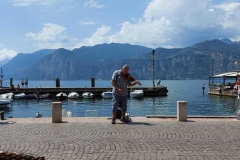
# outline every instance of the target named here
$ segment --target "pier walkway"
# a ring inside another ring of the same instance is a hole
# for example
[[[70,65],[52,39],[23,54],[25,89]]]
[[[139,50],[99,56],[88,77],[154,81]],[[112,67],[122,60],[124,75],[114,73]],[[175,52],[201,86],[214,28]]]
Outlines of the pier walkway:
[[[43,156],[49,160],[100,159],[110,159],[114,160],[119,159],[124,159],[128,160],[133,159],[147,159],[151,160],[158,159],[211,159],[222,160],[233,159],[240,160],[240,122],[234,118],[188,118],[188,122],[177,122],[175,118],[157,118],[131,117],[132,122],[126,124],[122,123],[118,120],[116,125],[112,125],[107,117],[89,118],[81,117],[75,117],[67,118],[63,117],[63,123],[52,123],[52,118],[8,118],[5,120],[0,120],[0,151],[5,151],[31,154],[37,156]]]

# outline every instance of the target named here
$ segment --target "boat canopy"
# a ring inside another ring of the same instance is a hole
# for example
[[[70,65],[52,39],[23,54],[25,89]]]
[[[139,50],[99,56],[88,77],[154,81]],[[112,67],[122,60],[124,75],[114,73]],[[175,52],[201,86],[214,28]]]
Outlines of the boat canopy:
[[[239,71],[235,71],[223,73],[211,76],[209,76],[209,85],[231,85],[235,84],[238,79],[240,79],[240,69]]]
[[[219,77],[223,77],[232,78],[236,78],[238,74],[239,76],[240,72],[234,71],[236,72],[228,72],[224,73],[211,76],[209,76],[213,78],[216,77],[216,78]]]

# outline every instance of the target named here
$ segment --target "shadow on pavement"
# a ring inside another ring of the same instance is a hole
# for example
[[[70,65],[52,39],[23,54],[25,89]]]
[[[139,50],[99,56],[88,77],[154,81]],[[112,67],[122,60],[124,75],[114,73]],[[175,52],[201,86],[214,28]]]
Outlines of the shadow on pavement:
[[[15,124],[17,122],[11,121],[7,121],[3,122],[5,121],[0,121],[0,125]]]

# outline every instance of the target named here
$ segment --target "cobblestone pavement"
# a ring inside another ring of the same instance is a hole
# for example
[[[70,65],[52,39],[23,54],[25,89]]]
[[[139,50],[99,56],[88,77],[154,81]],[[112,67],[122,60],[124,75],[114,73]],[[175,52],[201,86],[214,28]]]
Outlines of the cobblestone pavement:
[[[116,125],[112,125],[110,120],[105,117],[99,118],[64,118],[62,123],[51,123],[52,118],[15,118],[4,120],[0,120],[0,151],[5,151],[31,154],[37,156],[45,156],[45,159],[54,160],[94,159],[113,159],[137,159],[189,159],[233,159],[240,160],[240,122],[235,119],[208,119],[192,118],[185,122],[177,122],[175,118],[155,118],[131,117],[132,121],[126,124],[122,123],[118,120]]]

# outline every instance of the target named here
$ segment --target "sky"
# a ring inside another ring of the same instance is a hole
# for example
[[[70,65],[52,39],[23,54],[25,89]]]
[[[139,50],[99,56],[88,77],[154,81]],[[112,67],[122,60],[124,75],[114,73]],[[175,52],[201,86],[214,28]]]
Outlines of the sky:
[[[181,48],[190,46],[202,41],[216,39],[229,38],[233,41],[240,41],[240,0],[0,0],[0,62],[9,60],[19,53],[31,53],[43,49],[52,49],[65,48],[70,50],[84,46],[93,46],[97,44],[108,43],[128,43],[134,45],[139,45],[151,48],[156,48],[160,47],[169,48]]]

